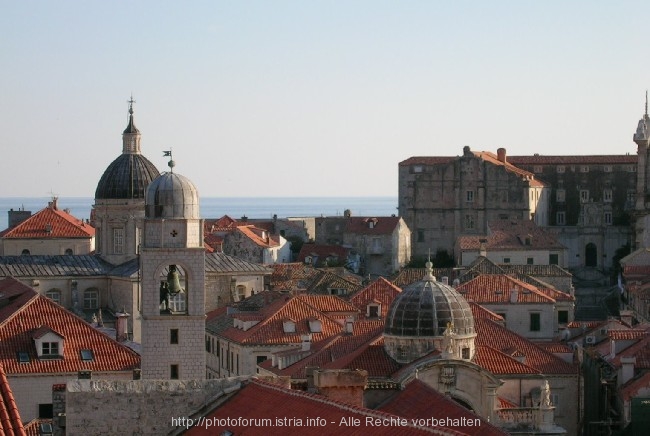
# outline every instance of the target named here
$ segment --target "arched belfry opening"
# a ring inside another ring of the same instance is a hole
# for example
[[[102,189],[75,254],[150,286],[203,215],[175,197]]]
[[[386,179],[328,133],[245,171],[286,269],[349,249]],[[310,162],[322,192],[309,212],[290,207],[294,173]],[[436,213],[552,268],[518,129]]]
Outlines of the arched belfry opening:
[[[173,315],[185,315],[188,311],[188,292],[186,288],[186,276],[185,272],[180,265],[174,264],[169,264],[164,270],[160,280],[160,314]]]
[[[585,266],[588,267],[597,267],[597,248],[595,244],[593,243],[588,243],[585,247]]]

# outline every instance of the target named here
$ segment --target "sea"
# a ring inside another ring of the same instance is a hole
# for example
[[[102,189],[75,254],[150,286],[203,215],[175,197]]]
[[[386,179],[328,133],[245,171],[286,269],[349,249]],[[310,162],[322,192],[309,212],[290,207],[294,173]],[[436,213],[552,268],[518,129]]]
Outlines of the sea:
[[[381,196],[379,197],[205,197],[200,198],[200,210],[202,218],[217,218],[227,215],[235,219],[239,219],[244,216],[252,219],[261,218],[271,219],[275,214],[279,218],[298,217],[342,216],[347,208],[353,216],[386,216],[397,215],[397,196]],[[25,210],[35,213],[46,207],[52,199],[48,197],[2,197],[0,201],[0,230],[8,228],[8,210]],[[66,198],[62,197],[57,200],[58,209],[68,209],[70,214],[80,219],[89,219],[94,199],[90,197],[74,197]]]

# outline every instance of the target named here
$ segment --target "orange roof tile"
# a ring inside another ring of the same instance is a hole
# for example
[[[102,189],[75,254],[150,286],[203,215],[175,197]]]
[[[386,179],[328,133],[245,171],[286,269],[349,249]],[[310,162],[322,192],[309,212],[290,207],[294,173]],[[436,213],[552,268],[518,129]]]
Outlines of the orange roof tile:
[[[66,212],[58,209],[53,205],[45,208],[33,215],[14,227],[7,229],[0,233],[0,237],[4,238],[13,239],[21,238],[30,239],[36,238],[40,239],[69,238],[92,238],[95,234],[95,229],[90,224],[78,219]]]
[[[527,339],[520,336],[495,322],[485,318],[477,318],[475,321],[475,331],[477,332],[476,343],[477,346],[491,347],[502,352],[509,349],[513,348],[522,353],[525,358],[525,365],[545,374],[576,374],[576,368],[553,354],[543,349]],[[492,368],[498,374],[505,374],[506,368],[500,369],[497,366]]]
[[[311,265],[316,267],[321,266],[327,266],[326,261],[328,257],[336,257],[340,262],[344,262],[347,258],[350,249],[339,245],[313,244],[311,243],[307,243],[302,246],[296,261],[304,263],[307,256],[314,258],[318,258],[316,260],[312,259]]]
[[[501,304],[506,303],[511,303],[511,290],[518,289],[516,304],[529,303],[539,303],[554,304],[555,300],[539,290],[535,287],[507,275],[481,275],[458,286],[456,290],[469,301],[473,301],[482,304],[497,303]]]
[[[408,419],[404,426],[382,425],[372,427],[366,426],[366,417],[388,420],[397,416],[383,412],[367,409],[336,401],[323,396],[302,391],[288,389],[259,380],[253,380],[237,392],[206,418],[216,423],[235,418],[231,425],[212,426],[207,428],[203,426],[193,426],[184,434],[192,436],[220,434],[228,430],[240,436],[259,435],[261,431],[266,435],[292,435],[301,436],[315,432],[321,435],[367,435],[370,431],[374,435],[382,435],[401,436],[425,434],[454,435],[462,435],[467,434],[452,429],[419,427],[415,426]],[[237,425],[239,416],[247,421],[267,419],[274,424],[263,428],[253,425]],[[287,422],[284,426],[277,426],[276,419],[284,416],[303,421],[301,425],[291,425]],[[307,427],[306,419],[315,417],[324,420],[323,427]],[[348,420],[352,418],[359,420],[360,426],[340,426],[342,418]]]
[[[279,245],[279,241],[276,236],[270,235],[268,231],[261,229],[259,229],[252,225],[244,225],[242,226],[238,226],[236,230],[248,238],[257,245],[261,247],[276,247]]]
[[[618,353],[611,362],[615,367],[620,367],[621,363],[621,358],[626,357],[635,357],[636,359],[634,367],[637,369],[650,369],[650,336],[646,336],[641,340]]]
[[[401,217],[392,216],[388,217],[385,216],[381,217],[350,217],[347,219],[346,230],[347,233],[371,235],[389,235],[393,233],[399,224]]]
[[[356,350],[336,360],[327,363],[323,366],[328,369],[362,369],[368,371],[368,377],[384,378],[393,374],[401,368],[402,366],[390,357],[385,350],[383,336],[377,337],[362,345]]]
[[[497,250],[510,250],[523,251],[547,249],[566,249],[553,234],[536,225],[533,221],[523,220],[512,221],[508,220],[500,220],[488,223],[489,232],[487,236],[478,235],[474,236],[459,236],[458,241],[461,250],[479,250],[483,244],[488,251]]]
[[[389,308],[394,299],[401,293],[401,289],[388,281],[382,277],[380,277],[369,285],[355,293],[350,299],[350,302],[360,310],[362,319],[366,317],[368,304],[378,302],[381,306],[381,313],[379,313],[380,318],[385,318]]]
[[[287,297],[287,300],[277,300],[260,310],[264,319],[246,331],[231,326],[220,333],[225,338],[243,344],[289,344],[301,342],[301,335],[312,334],[312,342],[316,342],[341,332],[343,326],[297,297]],[[321,332],[313,333],[309,330],[308,320],[311,316],[321,320]],[[288,319],[296,321],[295,333],[284,333],[283,321]]]
[[[478,346],[476,349],[476,354],[474,360],[476,364],[496,375],[519,374],[541,374],[541,372],[523,363],[503,352],[488,346]],[[520,352],[512,354],[521,354]]]
[[[624,401],[628,401],[632,398],[636,397],[641,389],[650,389],[650,372],[646,372],[642,375],[634,378],[628,381],[625,385],[620,388],[619,395]]]
[[[382,411],[411,419],[419,419],[425,416],[442,420],[453,419],[464,421],[479,419],[481,425],[473,426],[454,426],[452,429],[466,432],[475,436],[489,436],[504,435],[508,434],[462,406],[458,403],[417,379],[411,382],[401,391],[391,398],[378,409]]]
[[[357,307],[349,302],[344,300],[338,296],[330,295],[303,294],[296,297],[310,305],[319,311],[326,314],[336,312],[346,312],[357,313],[358,311]]]
[[[477,303],[470,301],[469,304],[472,311],[473,316],[475,319],[480,318],[485,318],[502,324],[505,320],[502,316],[497,314],[486,308]]]
[[[80,318],[43,296],[39,295],[32,289],[12,278],[6,278],[0,281],[0,306],[6,302],[6,307],[0,311],[0,341],[3,345],[0,349],[0,362],[8,374],[45,373],[72,373],[80,370],[103,371],[129,371],[140,366],[140,358],[135,352],[105,335]],[[34,332],[45,324],[64,337],[64,354],[62,359],[38,359],[32,337]],[[81,349],[92,349],[94,357],[92,361],[83,361],[80,354]],[[20,363],[17,358],[17,352],[28,352],[30,363]],[[8,295],[1,291],[8,288],[14,293]]]
[[[24,436],[26,435],[14,396],[2,365],[0,363],[0,435],[7,436]]]

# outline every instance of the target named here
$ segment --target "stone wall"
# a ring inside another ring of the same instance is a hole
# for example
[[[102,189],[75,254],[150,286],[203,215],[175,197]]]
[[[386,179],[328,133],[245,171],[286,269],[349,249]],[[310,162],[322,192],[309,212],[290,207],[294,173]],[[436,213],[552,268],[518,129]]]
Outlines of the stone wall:
[[[81,380],[68,383],[65,394],[66,425],[65,434],[80,434],[107,435],[120,434],[154,435],[174,434],[185,428],[180,418],[196,418],[198,413],[205,414],[222,397],[241,388],[244,378],[232,378],[228,379],[208,380],[161,381],[157,380],[117,381]]]

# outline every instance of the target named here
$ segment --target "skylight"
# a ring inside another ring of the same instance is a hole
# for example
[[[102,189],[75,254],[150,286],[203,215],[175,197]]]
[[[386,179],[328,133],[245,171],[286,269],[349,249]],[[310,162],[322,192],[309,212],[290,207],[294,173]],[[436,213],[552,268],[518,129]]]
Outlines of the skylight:
[[[80,353],[82,361],[93,361],[94,359],[94,355],[92,350],[88,349],[83,349],[79,351],[81,352]]]
[[[17,353],[18,362],[22,364],[26,364],[30,363],[30,359],[29,354],[30,353],[21,351]]]

